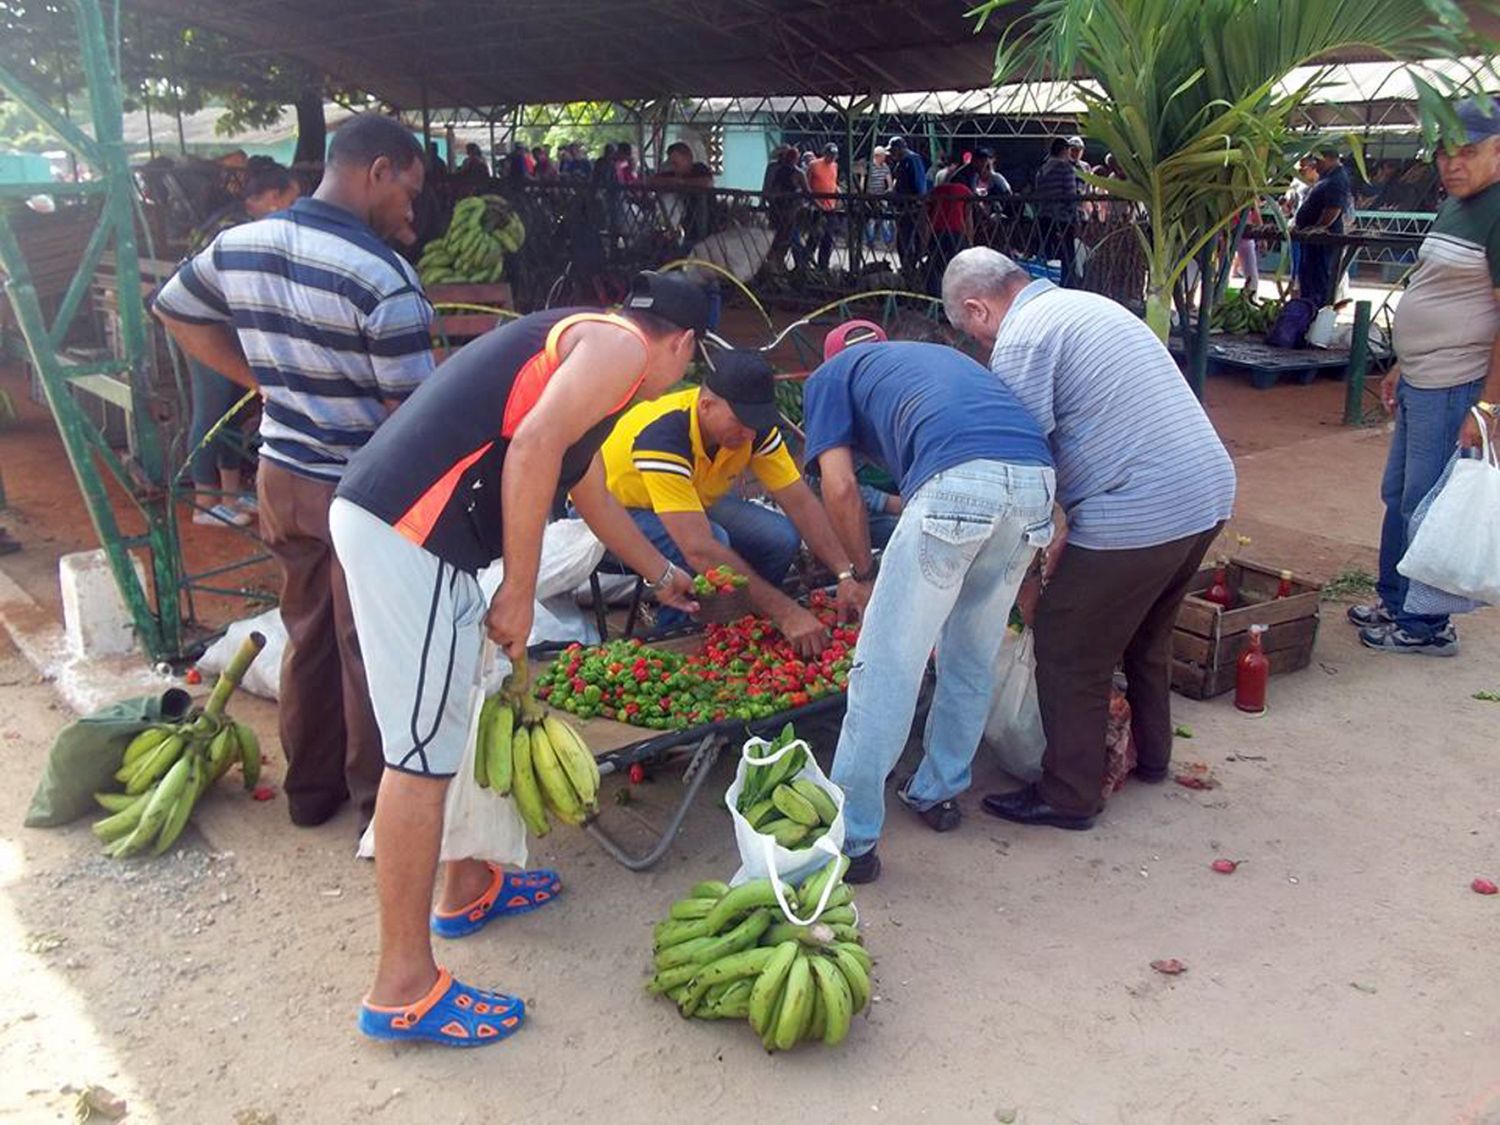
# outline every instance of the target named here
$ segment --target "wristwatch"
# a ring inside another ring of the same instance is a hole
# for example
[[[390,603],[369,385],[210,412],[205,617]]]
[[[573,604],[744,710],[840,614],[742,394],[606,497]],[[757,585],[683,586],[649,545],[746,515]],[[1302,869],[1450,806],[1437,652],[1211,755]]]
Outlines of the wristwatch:
[[[1500,404],[1496,404],[1483,401],[1476,402],[1476,408],[1488,415],[1491,419],[1495,419],[1500,416]]]

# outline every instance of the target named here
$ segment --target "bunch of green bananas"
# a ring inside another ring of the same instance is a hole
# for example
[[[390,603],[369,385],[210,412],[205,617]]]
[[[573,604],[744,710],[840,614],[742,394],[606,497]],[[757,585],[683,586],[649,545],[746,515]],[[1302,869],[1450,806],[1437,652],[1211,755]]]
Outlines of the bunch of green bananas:
[[[1262,334],[1269,330],[1282,309],[1282,304],[1278,299],[1262,303],[1246,289],[1242,288],[1232,292],[1214,308],[1211,317],[1211,328],[1216,331],[1223,331],[1235,334]]]
[[[809,846],[828,830],[838,813],[837,805],[829,795],[812,781],[796,776],[806,764],[806,751],[798,746],[775,762],[764,765],[752,764],[748,766],[737,809],[756,832],[773,837],[778,845],[789,849]],[[791,743],[796,737],[791,724],[787,724],[761,756],[767,757]]]
[[[685,1019],[747,1019],[767,1051],[786,1050],[800,1042],[817,1039],[832,1047],[846,1038],[852,1018],[870,1003],[872,959],[862,946],[849,887],[841,882],[848,861],[842,858],[810,876],[799,889],[781,887],[790,907],[817,904],[830,880],[836,884],[820,917],[808,926],[775,921],[779,909],[771,879],[756,879],[732,889],[720,882],[702,882],[671,908],[669,917],[655,927],[654,975],[646,989],[674,1000]]]
[[[418,265],[424,285],[451,283],[492,283],[499,280],[503,272],[505,255],[519,250],[525,239],[524,224],[505,199],[496,195],[469,196],[456,204],[450,225],[443,236],[427,244]]]
[[[265,636],[251,631],[226,665],[202,709],[180,722],[155,724],[138,733],[124,749],[121,764],[114,776],[123,786],[123,792],[95,793],[95,799],[110,815],[92,825],[94,833],[105,843],[108,856],[119,858],[137,855],[149,847],[159,856],[179,838],[199,798],[237,762],[241,763],[246,789],[253,789],[259,780],[262,765],[259,743],[252,729],[226,715],[228,700],[265,644]]]
[[[150,847],[153,855],[160,855],[178,839],[199,799],[238,761],[241,765],[246,789],[254,788],[260,777],[261,753],[257,737],[248,725],[206,711],[179,724],[156,724],[139,733],[125,748],[121,767],[113,776],[125,786],[122,793],[95,793],[95,799],[110,815],[92,825],[94,833],[106,844],[105,853],[117,859],[137,855]]]
[[[529,830],[538,837],[546,835],[551,827],[549,815],[565,824],[580,825],[597,815],[600,774],[594,755],[575,728],[527,695],[515,700],[505,688],[502,692],[487,698],[482,705],[475,751],[475,781],[500,796],[512,796]]]

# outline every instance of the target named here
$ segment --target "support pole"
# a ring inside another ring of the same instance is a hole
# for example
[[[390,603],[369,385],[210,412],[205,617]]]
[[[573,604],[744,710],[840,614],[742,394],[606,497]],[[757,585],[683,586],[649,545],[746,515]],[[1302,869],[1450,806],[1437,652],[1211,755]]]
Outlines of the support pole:
[[[148,366],[148,338],[134,223],[134,183],[123,139],[122,92],[98,0],[72,0],[94,137],[82,143],[76,126],[52,112],[34,90],[0,67],[0,89],[48,125],[60,124],[60,135],[92,165],[93,179],[72,185],[74,193],[102,195],[100,226],[91,239],[80,274],[73,278],[57,322],[47,326],[28,264],[9,224],[0,214],[0,263],[8,277],[5,288],[97,535],[143,648],[155,660],[181,655],[180,551]],[[89,262],[113,239],[118,289],[119,353],[107,382],[122,395],[114,400],[127,411],[136,464],[128,472],[81,406],[77,396],[86,391],[87,366],[69,364],[57,349],[88,285]],[[145,534],[126,534],[120,524],[100,466],[108,470],[144,518]],[[138,579],[131,551],[148,547],[153,574],[149,586]]]
[[[1346,378],[1346,398],[1343,421],[1347,425],[1364,426],[1364,396],[1369,355],[1369,341],[1372,307],[1368,300],[1357,301]]]

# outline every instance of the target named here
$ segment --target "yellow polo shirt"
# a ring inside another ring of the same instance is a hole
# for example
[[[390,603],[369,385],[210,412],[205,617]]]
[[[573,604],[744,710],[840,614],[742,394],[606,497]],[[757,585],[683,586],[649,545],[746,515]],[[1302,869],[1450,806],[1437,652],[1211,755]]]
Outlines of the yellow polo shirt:
[[[777,427],[758,434],[752,441],[737,449],[720,448],[711,458],[705,450],[697,415],[699,388],[695,387],[636,405],[622,416],[601,449],[610,492],[626,508],[653,509],[656,513],[703,511],[725,496],[741,473],[748,468],[767,490],[774,492],[802,479]]]

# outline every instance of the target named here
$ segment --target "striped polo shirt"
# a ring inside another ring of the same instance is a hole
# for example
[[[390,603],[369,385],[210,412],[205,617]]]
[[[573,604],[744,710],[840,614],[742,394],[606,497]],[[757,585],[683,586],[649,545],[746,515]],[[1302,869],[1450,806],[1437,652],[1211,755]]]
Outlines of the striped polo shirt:
[[[1463,385],[1486,377],[1496,336],[1500,329],[1500,304],[1495,297],[1500,285],[1500,184],[1493,185],[1466,199],[1451,197],[1444,201],[1420,247],[1416,268],[1395,312],[1393,338],[1404,381],[1417,388],[1440,389]]]
[[[290,471],[325,480],[339,480],[350,456],[363,446],[387,416],[387,403],[403,401],[433,370],[429,330],[432,312],[413,268],[383,243],[369,227],[346,210],[309,197],[285,211],[221,232],[207,248],[184,264],[156,298],[157,307],[174,318],[196,323],[231,322],[263,396],[262,455]]]
[[[1166,348],[1140,319],[1109,298],[1039,280],[1022,289],[1003,320],[991,358],[991,368],[1012,390],[1048,435],[1056,461],[1058,499],[1068,517],[1070,544],[1099,551],[1148,548],[1205,531],[1231,515],[1236,481],[1233,465],[1210,422]]]

